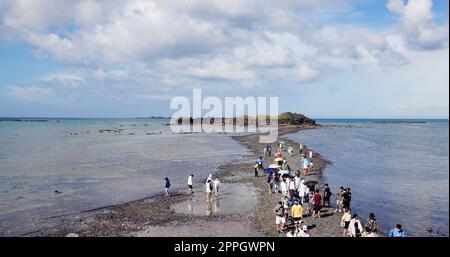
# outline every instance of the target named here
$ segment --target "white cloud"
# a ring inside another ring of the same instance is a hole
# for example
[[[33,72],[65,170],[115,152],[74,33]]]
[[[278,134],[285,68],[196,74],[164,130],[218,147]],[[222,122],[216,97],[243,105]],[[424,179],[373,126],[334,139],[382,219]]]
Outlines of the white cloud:
[[[448,24],[442,25],[437,24],[435,20],[435,14],[432,9],[433,4],[431,0],[408,0],[406,3],[402,0],[389,0],[386,6],[389,11],[398,15],[401,23],[401,27],[407,40],[414,46],[420,49],[429,49],[448,48],[449,31]]]
[[[345,15],[351,15],[351,2],[338,0],[334,1],[290,0],[276,1],[214,0],[175,1],[160,0],[150,1],[136,0],[84,1],[61,0],[0,0],[0,38],[21,41],[31,45],[38,56],[55,60],[69,71],[49,75],[37,82],[10,88],[10,96],[26,99],[43,97],[77,99],[85,97],[112,99],[127,101],[138,99],[165,100],[170,96],[197,86],[237,92],[242,88],[271,88],[274,84],[296,86],[311,83],[329,75],[343,71],[373,69],[395,69],[409,64],[409,52],[417,50],[426,51],[448,47],[448,26],[437,24],[430,0],[407,1],[391,0],[387,2],[386,9],[398,18],[398,24],[388,29],[332,23],[327,18],[323,24],[319,18],[307,17],[322,12],[335,12]]]
[[[45,101],[54,96],[54,92],[51,88],[39,86],[13,86],[9,88],[8,95],[9,95],[15,98],[31,101]]]

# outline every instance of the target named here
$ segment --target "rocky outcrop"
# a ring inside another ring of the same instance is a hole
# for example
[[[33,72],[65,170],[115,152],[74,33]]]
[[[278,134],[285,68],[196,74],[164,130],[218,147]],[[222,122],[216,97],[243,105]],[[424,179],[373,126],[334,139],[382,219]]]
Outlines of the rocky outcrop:
[[[301,114],[289,112],[285,112],[278,115],[278,122],[279,124],[298,125],[316,125],[316,121]]]

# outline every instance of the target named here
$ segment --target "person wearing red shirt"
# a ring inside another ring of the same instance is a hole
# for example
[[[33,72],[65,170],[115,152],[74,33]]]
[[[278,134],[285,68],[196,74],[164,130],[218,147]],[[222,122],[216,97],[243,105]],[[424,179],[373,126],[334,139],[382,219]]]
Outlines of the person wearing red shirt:
[[[321,201],[322,199],[319,192],[319,189],[316,189],[313,198],[313,217],[314,219],[316,217],[321,218],[320,214],[321,206]]]

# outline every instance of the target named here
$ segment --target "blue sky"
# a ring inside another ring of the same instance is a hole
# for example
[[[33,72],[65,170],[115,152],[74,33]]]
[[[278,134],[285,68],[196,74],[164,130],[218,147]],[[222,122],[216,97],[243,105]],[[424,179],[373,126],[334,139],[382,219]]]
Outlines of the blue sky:
[[[348,1],[341,0],[223,1],[162,1],[114,1],[0,0],[0,116],[79,117],[129,117],[173,114],[169,108],[170,100],[176,96],[190,96],[193,88],[202,88],[204,96],[230,96],[279,96],[279,110],[299,112],[317,118],[448,118],[449,51],[448,46],[448,1],[444,0],[378,0]]]

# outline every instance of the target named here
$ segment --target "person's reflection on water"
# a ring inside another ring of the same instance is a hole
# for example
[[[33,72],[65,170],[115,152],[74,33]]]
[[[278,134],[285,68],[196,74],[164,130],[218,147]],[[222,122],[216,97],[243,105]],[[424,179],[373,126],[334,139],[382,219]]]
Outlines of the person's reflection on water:
[[[212,214],[212,201],[206,201],[206,214],[207,216],[211,216]]]
[[[192,214],[194,210],[193,209],[193,200],[191,195],[188,199],[187,203],[188,207],[188,209]]]

